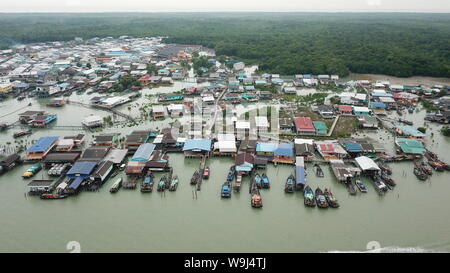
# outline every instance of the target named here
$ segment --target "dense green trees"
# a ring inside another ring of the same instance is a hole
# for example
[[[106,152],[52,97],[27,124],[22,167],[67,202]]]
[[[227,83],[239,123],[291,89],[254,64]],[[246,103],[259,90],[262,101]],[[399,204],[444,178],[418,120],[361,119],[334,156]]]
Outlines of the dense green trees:
[[[168,36],[167,42],[173,42],[191,44],[201,44],[215,49],[217,54],[231,56],[249,64],[256,63],[260,65],[260,70],[273,73],[288,74],[302,73],[347,75],[349,72],[385,74],[404,77],[415,75],[450,77],[450,14],[366,13],[340,13],[334,14],[312,13],[158,13],[154,14],[138,13],[131,14],[111,13],[98,14],[0,14],[0,48],[19,42],[35,42],[57,40],[70,40],[76,37],[90,38],[96,37],[128,35],[133,36],[151,36],[155,35]]]

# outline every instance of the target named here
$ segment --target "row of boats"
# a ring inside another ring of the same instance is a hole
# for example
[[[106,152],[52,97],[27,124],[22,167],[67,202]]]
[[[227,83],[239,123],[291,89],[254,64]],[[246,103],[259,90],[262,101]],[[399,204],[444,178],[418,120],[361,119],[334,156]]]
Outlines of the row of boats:
[[[201,178],[205,179],[209,179],[210,174],[210,170],[208,166],[206,166],[203,170],[201,174],[199,170],[195,170],[195,171],[191,179],[190,184],[192,185],[196,185],[200,182]]]
[[[334,208],[338,208],[339,206],[338,200],[335,197],[332,193],[330,189],[326,188],[323,192],[319,186],[313,193],[313,191],[309,185],[307,185],[304,189],[303,193],[304,195],[304,202],[305,206],[312,207],[327,208],[329,207]]]
[[[179,184],[179,179],[177,175],[163,175],[160,179],[157,185],[157,191],[162,192],[166,190],[172,191],[176,191]],[[144,193],[152,192],[154,187],[154,176],[152,172],[148,171],[143,180],[140,189],[141,192]],[[113,184],[110,189],[110,193],[117,193],[122,186],[127,189],[134,189],[136,184],[133,178],[128,182],[132,183],[130,187],[127,183],[124,187],[122,177],[119,177]]]

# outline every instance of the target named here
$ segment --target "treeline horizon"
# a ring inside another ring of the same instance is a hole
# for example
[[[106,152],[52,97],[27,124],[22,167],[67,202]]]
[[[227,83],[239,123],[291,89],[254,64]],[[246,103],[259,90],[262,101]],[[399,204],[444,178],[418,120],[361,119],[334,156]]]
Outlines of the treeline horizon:
[[[351,72],[359,73],[383,74],[401,77],[418,76],[450,77],[450,14],[440,13],[365,13],[287,12],[198,12],[124,13],[108,12],[106,13],[0,13],[0,48],[7,48],[15,44],[71,40],[77,37],[88,38],[126,35],[135,37],[154,36],[168,36],[165,42],[172,43],[197,44],[214,49],[217,55],[226,55],[251,64],[258,64],[261,70],[269,73],[290,74],[306,73],[347,75]]]

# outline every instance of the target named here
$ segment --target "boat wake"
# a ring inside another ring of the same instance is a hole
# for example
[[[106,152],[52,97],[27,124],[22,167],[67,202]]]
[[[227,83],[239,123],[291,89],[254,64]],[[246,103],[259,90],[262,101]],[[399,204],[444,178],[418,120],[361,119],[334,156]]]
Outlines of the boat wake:
[[[343,251],[335,250],[329,251],[326,253],[431,253],[442,252],[442,251],[430,249],[426,249],[419,247],[406,247],[392,246],[388,246],[390,247],[386,247],[380,248],[367,250],[363,251],[357,250],[351,251],[353,250],[347,251]]]

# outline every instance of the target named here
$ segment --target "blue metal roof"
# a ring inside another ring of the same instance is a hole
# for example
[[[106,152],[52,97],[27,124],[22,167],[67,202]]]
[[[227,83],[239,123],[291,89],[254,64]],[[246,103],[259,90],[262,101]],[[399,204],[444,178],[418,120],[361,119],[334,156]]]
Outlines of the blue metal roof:
[[[31,147],[27,149],[27,153],[44,152],[56,141],[60,138],[59,137],[53,136],[51,137],[42,137],[35,142]]]
[[[93,171],[97,164],[94,162],[82,161],[84,162],[76,162],[72,167],[67,173],[67,176],[88,176]]]
[[[343,145],[349,153],[350,152],[362,152],[362,148],[360,144],[355,142],[344,142]]]
[[[371,108],[380,109],[386,109],[386,104],[381,102],[371,102],[370,106]]]
[[[296,166],[296,184],[299,185],[305,185],[306,183],[305,170],[303,166]]]
[[[411,126],[406,125],[404,126],[397,126],[396,128],[402,131],[404,135],[416,137],[423,137],[427,136],[423,133],[419,131],[415,128]]]
[[[156,145],[154,144],[148,143],[146,143],[139,146],[139,147],[134,154],[131,160],[132,161],[148,161],[148,160],[155,149]]]
[[[75,190],[78,189],[78,188],[84,179],[83,177],[78,177],[70,184],[69,188],[71,188]]]
[[[286,143],[280,143],[274,152],[274,155],[277,156],[281,156],[292,157],[293,155],[293,148],[292,144]]]
[[[211,140],[209,139],[187,139],[185,143],[183,149],[183,151],[199,150],[206,151],[210,151],[211,149]]]
[[[256,149],[257,152],[273,152],[277,149],[277,145],[276,143],[264,142],[257,142]]]

